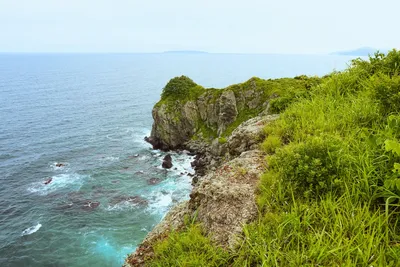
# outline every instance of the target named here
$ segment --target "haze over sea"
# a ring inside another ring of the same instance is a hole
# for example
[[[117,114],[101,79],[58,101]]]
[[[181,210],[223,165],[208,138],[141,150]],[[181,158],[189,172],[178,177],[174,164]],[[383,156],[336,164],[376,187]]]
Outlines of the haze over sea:
[[[151,110],[160,97],[163,86],[174,76],[186,75],[205,87],[222,88],[234,83],[243,82],[254,76],[266,78],[292,77],[298,75],[323,75],[335,70],[344,70],[352,56],[295,55],[198,54],[166,54],[0,54],[0,266],[120,266],[128,253],[132,252],[154,225],[158,223],[172,205],[188,197],[191,188],[190,165],[191,157],[184,154],[172,153],[173,165],[178,169],[164,170],[160,167],[164,153],[152,150],[142,139],[151,132],[152,121]],[[51,184],[43,183],[52,176]],[[57,167],[62,162],[65,166]]]

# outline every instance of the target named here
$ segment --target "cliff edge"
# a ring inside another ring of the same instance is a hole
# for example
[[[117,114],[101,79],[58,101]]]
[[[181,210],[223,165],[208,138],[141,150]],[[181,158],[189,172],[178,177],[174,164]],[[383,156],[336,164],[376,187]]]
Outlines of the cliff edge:
[[[147,236],[135,252],[127,258],[125,266],[145,266],[146,259],[152,258],[154,243],[166,237],[170,232],[181,229],[185,224],[185,219],[189,218],[202,225],[206,234],[215,242],[226,249],[233,248],[242,233],[242,226],[256,219],[258,212],[255,197],[256,188],[261,175],[267,168],[263,153],[258,149],[260,144],[265,138],[264,128],[280,116],[276,114],[291,100],[288,96],[291,90],[302,92],[308,89],[308,78],[268,80],[253,78],[244,83],[230,86],[224,89],[205,89],[184,76],[172,79],[164,88],[161,99],[154,107],[152,113],[154,121],[151,134],[146,140],[152,144],[154,149],[168,150],[175,149],[188,149],[197,154],[196,159],[192,164],[197,172],[193,180],[194,186],[189,199],[173,208],[165,217]]]

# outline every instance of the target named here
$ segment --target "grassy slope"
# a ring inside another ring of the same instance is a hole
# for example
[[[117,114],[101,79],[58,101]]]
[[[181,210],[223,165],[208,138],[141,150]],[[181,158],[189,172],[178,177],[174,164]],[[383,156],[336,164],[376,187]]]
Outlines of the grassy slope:
[[[356,60],[348,70],[340,73],[333,73],[324,79],[323,83],[312,88],[310,93],[289,101],[280,119],[266,129],[267,136],[262,146],[268,154],[269,169],[261,178],[257,200],[260,212],[258,221],[244,227],[244,238],[234,251],[221,250],[202,234],[201,227],[193,221],[187,224],[187,228],[173,234],[155,245],[155,257],[148,262],[148,266],[400,266],[400,241],[398,220],[399,216],[400,182],[399,176],[400,166],[400,78],[399,74],[400,52],[391,51],[388,56],[376,55],[367,61]]]

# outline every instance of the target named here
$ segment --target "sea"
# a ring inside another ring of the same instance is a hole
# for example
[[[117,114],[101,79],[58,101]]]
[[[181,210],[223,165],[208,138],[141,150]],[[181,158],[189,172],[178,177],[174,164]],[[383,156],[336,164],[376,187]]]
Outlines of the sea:
[[[146,235],[163,217],[172,206],[189,197],[193,170],[190,163],[194,158],[185,152],[171,152],[174,166],[168,170],[161,168],[162,160],[166,153],[152,149],[143,139],[150,134],[153,121],[151,114],[153,105],[159,100],[162,89],[169,80],[175,76],[186,75],[205,87],[222,88],[235,83],[243,82],[254,76],[268,78],[292,77],[298,75],[324,75],[334,70],[340,71],[346,68],[353,57],[327,55],[194,54],[176,53],[142,54],[0,54],[0,267],[43,266],[121,266],[127,254],[133,252]]]

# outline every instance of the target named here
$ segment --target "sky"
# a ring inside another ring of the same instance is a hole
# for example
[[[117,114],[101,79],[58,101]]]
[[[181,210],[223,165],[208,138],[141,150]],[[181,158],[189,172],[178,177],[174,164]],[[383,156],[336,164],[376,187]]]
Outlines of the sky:
[[[322,54],[368,46],[380,49],[400,48],[400,37],[398,24],[399,0],[236,0],[0,0],[0,52],[160,52],[172,50],[198,50],[219,53],[268,53],[291,54]]]

